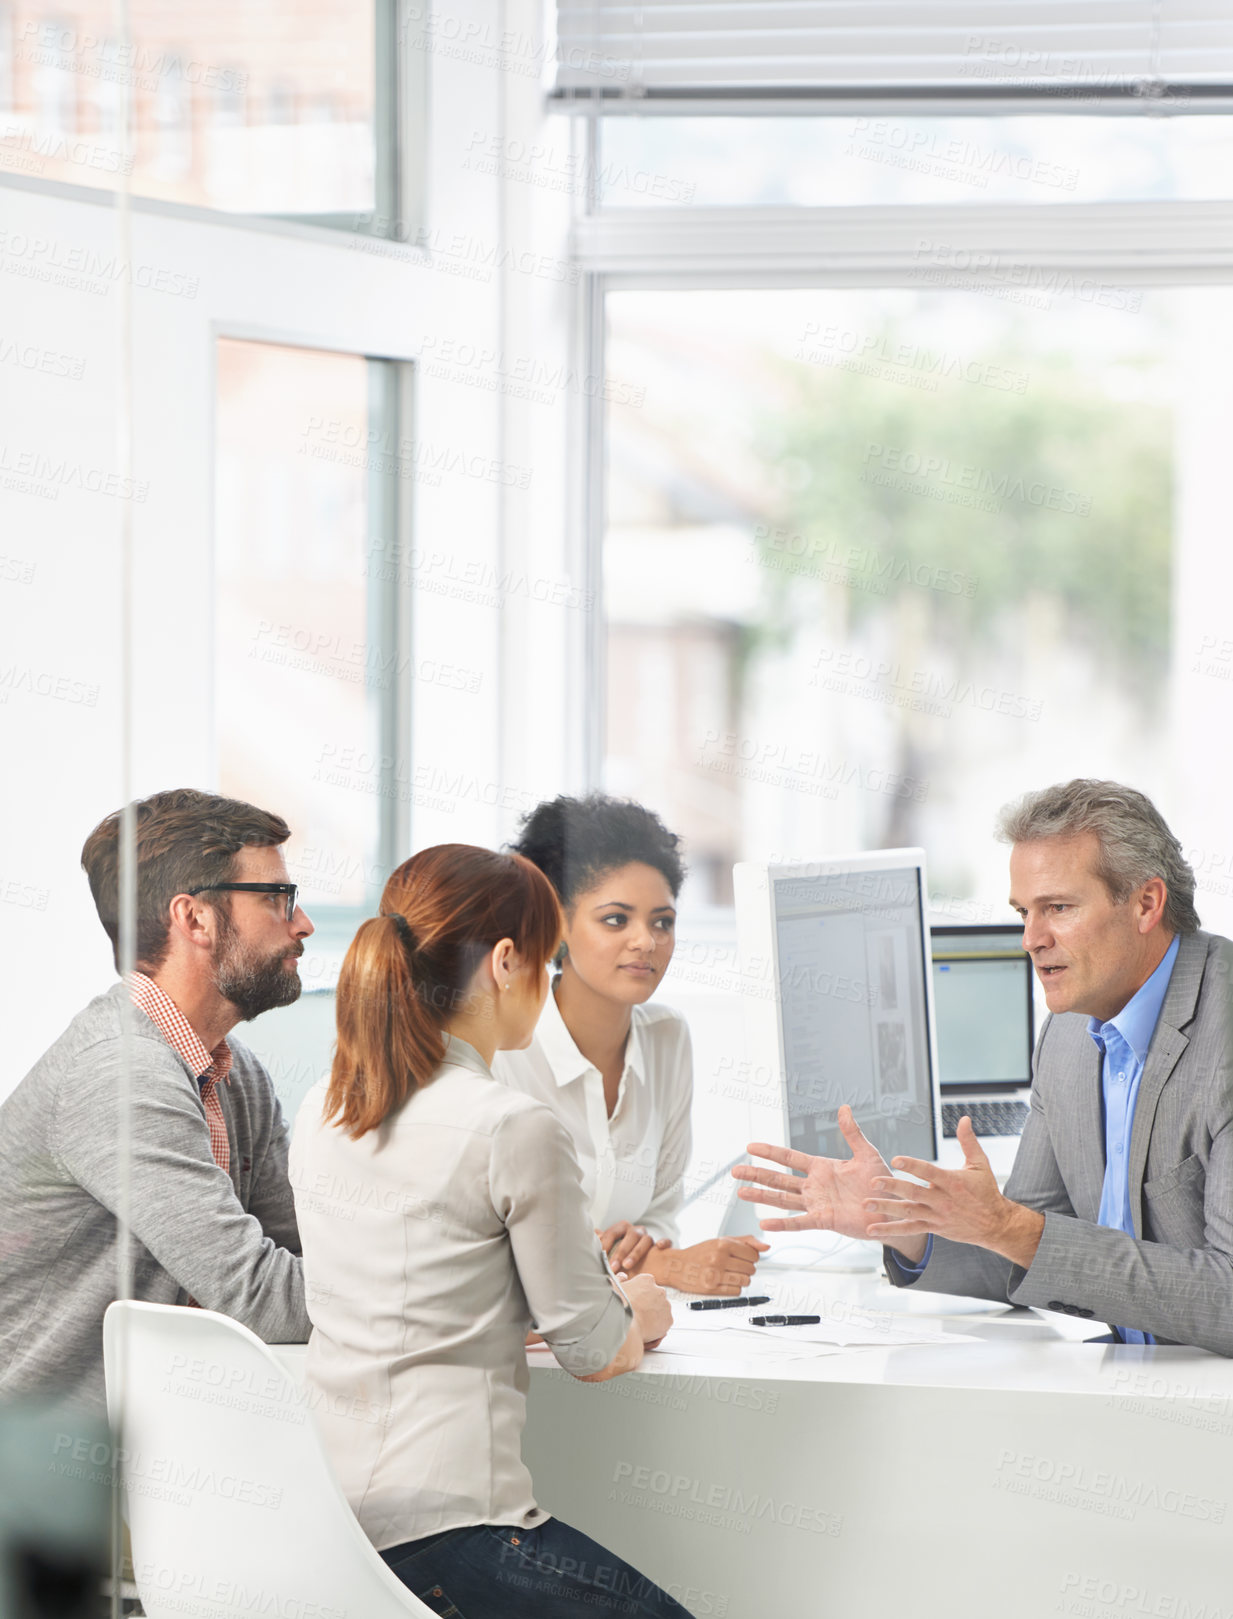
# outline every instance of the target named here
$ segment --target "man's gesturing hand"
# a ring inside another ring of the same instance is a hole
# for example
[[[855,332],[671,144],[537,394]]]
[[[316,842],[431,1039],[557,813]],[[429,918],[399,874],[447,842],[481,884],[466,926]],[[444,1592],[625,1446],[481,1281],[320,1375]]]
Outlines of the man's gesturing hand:
[[[906,1252],[912,1242],[931,1234],[955,1241],[981,1246],[1027,1268],[1034,1257],[1044,1225],[1044,1216],[1004,1198],[998,1188],[988,1160],[975,1135],[970,1120],[966,1116],[959,1121],[957,1137],[965,1159],[960,1170],[946,1171],[929,1162],[896,1156],[893,1167],[928,1183],[922,1187],[884,1175],[871,1182],[875,1195],[864,1203],[869,1235]]]
[[[849,1238],[864,1239],[872,1234],[868,1199],[885,1196],[883,1181],[890,1175],[885,1160],[859,1129],[848,1106],[838,1109],[838,1125],[854,1155],[848,1160],[833,1160],[763,1143],[750,1143],[749,1154],[774,1161],[800,1174],[783,1174],[757,1166],[738,1165],[731,1170],[735,1179],[756,1184],[739,1188],[738,1196],[747,1201],[766,1204],[791,1212],[795,1218],[769,1218],[759,1222],[766,1231],[805,1229],[831,1230]],[[915,1260],[924,1252],[924,1241],[909,1238],[907,1256]]]

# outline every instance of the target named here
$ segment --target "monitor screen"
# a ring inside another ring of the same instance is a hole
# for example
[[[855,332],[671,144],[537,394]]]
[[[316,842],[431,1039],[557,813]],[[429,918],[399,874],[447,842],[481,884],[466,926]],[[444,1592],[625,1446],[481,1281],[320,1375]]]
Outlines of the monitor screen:
[[[850,1156],[835,1117],[840,1104],[849,1103],[860,1126],[888,1160],[897,1153],[933,1160],[936,1152],[926,967],[926,932],[921,865],[905,863],[877,869],[768,868],[789,1145],[802,1151],[834,1157]]]
[[[933,997],[940,1081],[944,1093],[959,1089],[1010,1089],[1030,1085],[1033,1042],[1033,975],[1030,957],[1023,951],[1021,925],[975,928],[941,927],[932,929]]]

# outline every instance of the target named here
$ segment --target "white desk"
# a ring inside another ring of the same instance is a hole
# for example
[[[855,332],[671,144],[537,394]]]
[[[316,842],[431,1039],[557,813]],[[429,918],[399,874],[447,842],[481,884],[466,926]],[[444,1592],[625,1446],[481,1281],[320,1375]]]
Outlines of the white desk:
[[[988,1314],[903,1318],[981,1336],[981,1343],[855,1351],[781,1362],[746,1358],[743,1332],[715,1333],[705,1361],[650,1353],[637,1374],[602,1385],[583,1385],[551,1365],[535,1365],[524,1451],[542,1505],[613,1549],[678,1596],[700,1618],[882,1619],[898,1608],[913,1619],[1037,1619],[1060,1613],[1094,1619],[1228,1619],[1233,1613],[1233,1363],[1200,1351],[1083,1344],[1094,1324],[991,1309]],[[890,1290],[872,1279],[762,1271],[758,1287],[794,1310],[839,1299],[884,1303]]]

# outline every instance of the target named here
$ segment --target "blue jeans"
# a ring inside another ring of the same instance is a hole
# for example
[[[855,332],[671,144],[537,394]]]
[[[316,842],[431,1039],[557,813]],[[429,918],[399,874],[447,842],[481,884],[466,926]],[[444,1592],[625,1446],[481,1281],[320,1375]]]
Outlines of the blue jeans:
[[[624,1619],[692,1619],[687,1610],[636,1570],[585,1535],[552,1517],[533,1529],[486,1525],[450,1530],[383,1550],[380,1554],[400,1580],[441,1619],[576,1619],[579,1614],[620,1616]]]

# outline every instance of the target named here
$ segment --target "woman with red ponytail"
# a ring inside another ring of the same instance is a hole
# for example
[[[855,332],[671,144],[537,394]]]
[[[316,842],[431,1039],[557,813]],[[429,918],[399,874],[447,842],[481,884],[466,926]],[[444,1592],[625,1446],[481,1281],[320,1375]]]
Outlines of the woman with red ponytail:
[[[568,1134],[546,1107],[494,1080],[489,1067],[496,1051],[528,1045],[548,991],[547,963],[559,943],[562,914],[549,881],[524,858],[457,844],[429,848],[401,865],[387,882],[378,916],[362,924],[344,959],[337,990],[338,1039],[331,1075],[308,1094],[297,1118],[291,1160],[312,1327],[307,1364],[323,1440],[361,1525],[391,1568],[434,1612],[484,1619],[549,1619],[586,1612],[689,1619],[681,1605],[605,1549],[537,1507],[520,1451],[528,1376],[524,1344],[532,1322],[565,1368],[584,1381],[601,1381],[633,1369],[672,1321],[665,1295],[650,1277],[635,1277],[622,1292],[611,1279],[591,1224]]]

